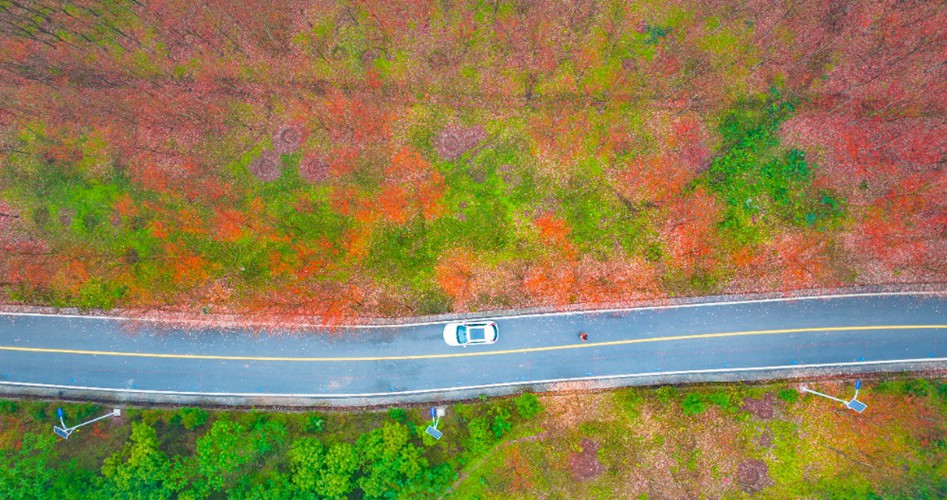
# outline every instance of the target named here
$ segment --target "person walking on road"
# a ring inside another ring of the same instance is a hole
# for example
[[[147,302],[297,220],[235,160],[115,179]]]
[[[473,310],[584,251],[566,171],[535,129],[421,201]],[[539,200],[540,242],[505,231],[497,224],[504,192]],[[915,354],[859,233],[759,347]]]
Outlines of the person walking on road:
[[[580,336],[581,341],[586,342],[588,339],[588,334],[585,332],[580,332],[579,338]]]

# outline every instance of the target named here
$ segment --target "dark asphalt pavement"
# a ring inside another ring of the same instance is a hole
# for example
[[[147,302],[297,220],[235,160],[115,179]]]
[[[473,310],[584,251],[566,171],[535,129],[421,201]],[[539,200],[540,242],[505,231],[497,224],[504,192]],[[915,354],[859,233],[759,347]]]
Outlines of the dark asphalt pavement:
[[[500,338],[495,345],[461,348],[447,346],[440,337],[443,324],[343,329],[333,334],[258,334],[242,331],[221,332],[144,329],[129,332],[118,319],[0,315],[0,385],[23,384],[185,393],[282,394],[343,397],[421,391],[445,391],[496,384],[682,371],[759,368],[817,364],[909,360],[942,360],[947,357],[947,317],[945,296],[916,294],[819,298],[711,304],[598,313],[577,313],[499,318]],[[186,357],[140,357],[68,352],[23,352],[9,348],[28,348],[170,355]],[[194,356],[297,358],[293,360],[187,358]],[[800,332],[750,333],[757,330],[814,329]],[[383,359],[404,356],[430,356],[422,359]],[[590,334],[587,343],[578,338],[580,330]],[[708,334],[727,334],[715,337],[694,337]]]

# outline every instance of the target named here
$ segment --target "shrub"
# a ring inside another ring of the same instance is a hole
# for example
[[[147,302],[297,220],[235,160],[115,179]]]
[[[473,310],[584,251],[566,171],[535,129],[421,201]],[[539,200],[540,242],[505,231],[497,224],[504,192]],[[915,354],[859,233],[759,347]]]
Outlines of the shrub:
[[[693,415],[702,413],[708,408],[703,396],[694,392],[686,395],[682,403],[682,409],[686,415]]]
[[[387,413],[390,418],[395,421],[400,423],[404,423],[407,419],[408,415],[406,410],[402,408],[389,408]]]
[[[38,401],[30,403],[29,414],[32,419],[37,422],[46,422],[48,419],[48,415],[47,411],[48,407],[47,403]]]
[[[925,397],[930,395],[934,390],[934,386],[930,381],[923,379],[910,379],[902,383],[901,392],[905,395],[910,395],[916,397]]]
[[[733,406],[731,400],[730,394],[726,392],[721,391],[717,391],[706,395],[706,400],[714,404],[723,410],[728,410]]]
[[[366,498],[384,498],[413,497],[411,491],[424,488],[427,477],[428,461],[423,455],[423,451],[412,442],[410,430],[402,424],[390,422],[359,437],[356,446],[356,452],[361,465],[362,474],[357,481]]]
[[[788,403],[794,403],[798,400],[800,396],[798,391],[793,389],[780,389],[777,394],[778,398]]]
[[[208,418],[208,413],[200,408],[185,407],[178,410],[171,421],[172,425],[180,425],[189,430],[193,430],[204,425]]]
[[[316,414],[309,415],[306,431],[310,433],[318,433],[324,431],[324,419],[320,415]]]
[[[898,391],[897,383],[893,381],[883,380],[874,385],[873,392],[880,394],[892,394]]]
[[[468,430],[469,436],[466,441],[465,446],[470,453],[475,455],[483,452],[487,450],[493,442],[493,438],[490,432],[490,425],[486,418],[482,417],[475,417],[470,420],[468,424]]]
[[[454,406],[454,412],[460,417],[466,420],[468,420],[473,416],[474,412],[474,407],[468,404],[460,403]]]
[[[510,418],[510,413],[505,409],[501,407],[495,407],[493,411],[494,415],[494,419],[491,428],[495,437],[499,439],[506,433],[511,430],[512,426],[509,420]]]
[[[514,403],[516,407],[517,413],[522,420],[531,420],[542,412],[542,406],[537,397],[534,394],[526,392],[514,399]]]
[[[13,414],[18,410],[18,406],[16,402],[8,400],[0,400],[0,414]]]
[[[89,403],[84,403],[74,408],[73,418],[79,421],[85,421],[99,416],[103,413],[101,407],[97,405]]]

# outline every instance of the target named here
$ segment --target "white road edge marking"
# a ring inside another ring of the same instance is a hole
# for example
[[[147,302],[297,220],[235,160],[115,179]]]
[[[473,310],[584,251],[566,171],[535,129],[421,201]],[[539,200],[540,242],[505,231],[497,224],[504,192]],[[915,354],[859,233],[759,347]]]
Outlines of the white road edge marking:
[[[628,378],[639,378],[674,375],[688,375],[761,371],[783,371],[816,368],[847,367],[907,363],[940,363],[947,362],[947,358],[919,358],[913,359],[794,365],[786,365],[754,367],[674,371],[666,372],[653,372],[630,374],[551,379],[511,382],[407,391],[396,391],[376,393],[323,394],[241,393],[217,393],[128,389],[105,388],[82,386],[73,386],[20,382],[0,381],[0,385],[10,386],[81,390],[113,392],[117,393],[217,397],[269,397],[294,398],[334,399],[416,395],[441,393],[453,391],[467,391],[471,390],[568,382],[601,381]]]
[[[823,300],[868,297],[900,296],[947,295],[946,291],[908,291],[902,292],[855,293],[836,295],[817,295],[794,297],[785,297],[686,304],[636,307],[541,313],[529,313],[518,315],[494,316],[483,316],[481,317],[497,320],[559,316],[588,315],[655,310],[720,306],[757,303],[783,302],[809,300]],[[111,316],[98,316],[0,311],[0,316],[48,317],[80,319],[93,319],[117,321],[163,323],[208,325],[207,322],[196,320],[166,320],[154,318],[131,318]],[[425,326],[445,324],[453,320],[424,322],[359,325],[338,325],[333,328],[346,329],[378,329]],[[220,329],[234,329],[231,327],[216,327]],[[310,329],[327,328],[325,327],[314,327]]]

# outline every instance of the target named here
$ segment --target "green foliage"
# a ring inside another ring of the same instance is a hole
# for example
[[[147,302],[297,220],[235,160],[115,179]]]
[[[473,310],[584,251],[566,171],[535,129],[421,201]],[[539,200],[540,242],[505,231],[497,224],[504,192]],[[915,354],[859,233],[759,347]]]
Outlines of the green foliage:
[[[556,192],[556,199],[560,207],[555,213],[568,223],[569,232],[568,239],[584,252],[588,252],[598,257],[606,257],[614,252],[617,241],[625,251],[630,251],[640,245],[643,228],[642,224],[615,193],[604,175],[605,165],[597,159],[589,158],[582,161],[571,177],[569,183]]]
[[[469,420],[467,424],[468,437],[465,441],[465,448],[473,455],[477,455],[484,452],[492,446],[494,440],[490,427],[490,423],[485,417],[476,417]]]
[[[939,394],[941,389],[928,380],[924,379],[908,379],[906,380],[884,380],[879,382],[873,387],[872,391],[882,394],[893,394],[903,396],[909,396],[925,398],[935,394]]]
[[[19,407],[15,401],[7,400],[0,400],[0,414],[13,414],[17,412]]]
[[[514,399],[514,404],[519,417],[524,420],[531,420],[542,412],[542,405],[537,397],[531,393],[526,392]]]
[[[227,420],[216,420],[208,433],[197,440],[198,473],[202,478],[200,485],[201,491],[212,492],[221,490],[239,476],[246,466],[258,460],[265,454],[280,446],[286,434],[286,427],[281,423],[260,419],[247,429],[244,425]]]
[[[802,448],[797,432],[797,426],[793,422],[775,421],[770,424],[773,435],[773,448],[774,460],[768,462],[770,469],[770,475],[777,483],[782,485],[796,496],[800,496],[803,487],[806,483],[803,479],[803,472],[805,464],[805,452]]]
[[[35,498],[44,498],[48,490],[48,486],[56,474],[55,467],[56,451],[55,453],[56,438],[49,432],[38,434],[29,432],[23,435],[20,446],[6,449],[0,449],[0,498],[15,500]]]
[[[657,45],[661,39],[667,36],[671,31],[669,27],[665,27],[648,25],[646,29],[647,37],[644,42],[647,45]]]
[[[409,492],[423,489],[425,476],[424,472],[428,465],[427,459],[423,457],[422,450],[410,441],[411,431],[401,423],[388,423],[383,426],[359,437],[356,447],[362,474],[357,481],[366,498],[401,498]]]
[[[182,485],[170,480],[172,464],[160,449],[155,429],[148,424],[136,422],[132,424],[132,434],[123,451],[115,454],[105,460],[101,472],[105,480],[103,488],[110,496],[128,498],[136,497],[141,498],[162,499],[173,498],[175,493]]]
[[[695,393],[689,393],[684,398],[682,402],[682,409],[685,415],[693,415],[703,413],[707,408],[707,404],[704,397],[702,395]]]
[[[673,386],[661,386],[654,391],[655,396],[661,404],[667,405],[669,403],[677,397],[677,388]]]
[[[778,398],[786,402],[791,404],[797,402],[799,399],[800,395],[798,391],[794,389],[780,389],[777,394]]]
[[[40,401],[34,401],[29,403],[29,408],[28,412],[31,418],[36,422],[45,422],[49,419],[48,410],[48,403]]]
[[[511,430],[512,424],[510,421],[510,413],[504,408],[499,406],[493,407],[493,421],[491,425],[491,429],[496,439],[498,439]]]
[[[734,408],[730,393],[723,391],[717,391],[708,393],[691,392],[687,394],[682,401],[682,410],[687,415],[693,415],[703,413],[708,408],[709,404],[713,404],[717,406],[722,410],[729,410]]]
[[[310,433],[319,433],[325,431],[325,422],[323,418],[318,414],[309,415],[306,428],[306,431]]]
[[[67,418],[78,421],[83,421],[100,416],[102,412],[102,408],[95,404],[87,403],[76,405],[71,405],[65,408],[64,409]]]
[[[731,400],[731,396],[728,392],[722,391],[716,391],[705,395],[707,401],[717,406],[722,410],[728,410],[734,408]]]
[[[186,407],[178,410],[172,418],[170,423],[173,425],[179,425],[188,430],[193,430],[204,425],[208,418],[208,413],[202,409],[198,408]]]
[[[354,476],[359,464],[355,449],[350,443],[337,443],[327,450],[317,438],[303,438],[294,442],[288,453],[292,482],[297,489],[306,494],[313,494],[320,498],[346,498],[355,488]]]
[[[813,166],[808,163],[804,152],[794,149],[780,153],[777,133],[780,125],[794,110],[792,102],[783,100],[778,91],[773,90],[769,95],[745,102],[742,106],[731,110],[722,119],[719,130],[723,138],[723,152],[713,160],[706,178],[711,188],[725,203],[724,219],[721,225],[733,243],[740,246],[758,243],[776,223],[823,228],[834,223],[843,215],[844,200],[836,193],[826,190],[815,191],[811,185]]]
[[[388,417],[395,421],[403,424],[407,421],[408,415],[406,410],[402,408],[389,408],[387,414],[388,412]]]
[[[639,390],[635,388],[628,388],[617,392],[618,404],[632,420],[637,419],[640,411],[640,406],[643,401],[643,399]]]
[[[917,397],[927,397],[935,392],[935,387],[929,380],[923,379],[910,379],[903,382],[902,389],[902,394]]]

